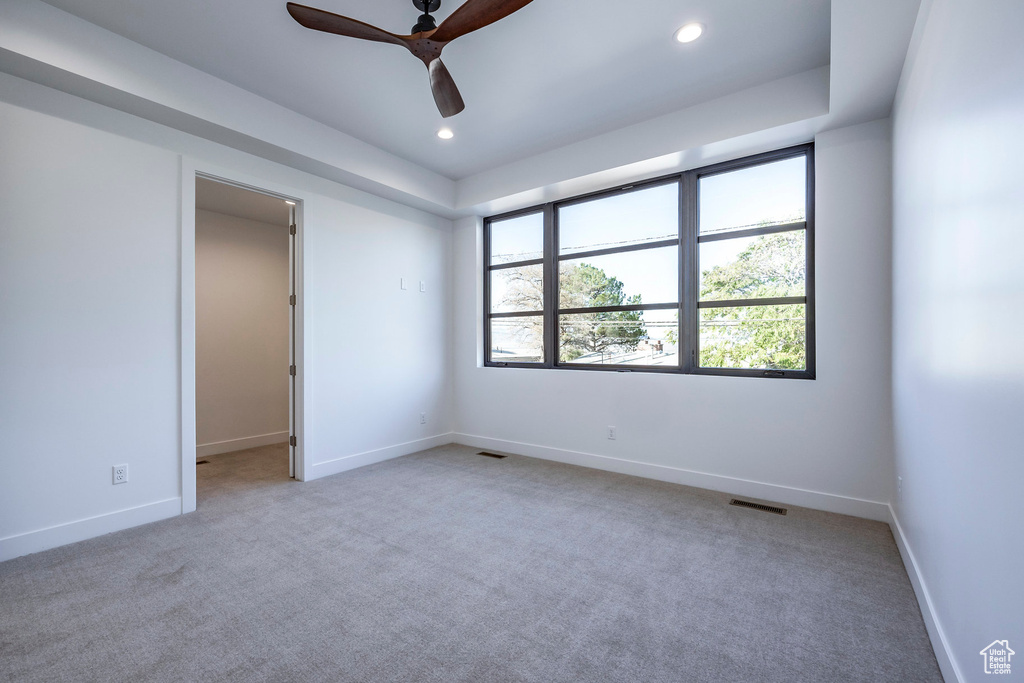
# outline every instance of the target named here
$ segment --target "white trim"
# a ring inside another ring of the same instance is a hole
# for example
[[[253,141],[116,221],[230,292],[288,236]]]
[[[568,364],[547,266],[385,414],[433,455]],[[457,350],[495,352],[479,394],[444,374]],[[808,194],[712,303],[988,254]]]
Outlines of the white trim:
[[[133,527],[177,516],[181,513],[181,499],[177,497],[122,510],[112,512],[0,539],[0,562]]]
[[[948,683],[962,683],[966,680],[961,673],[944,630],[941,625],[929,592],[913,552],[905,535],[895,511],[890,504],[888,507],[892,532],[914,590],[939,667],[944,679]]]
[[[204,457],[280,443],[288,442],[289,431],[278,432],[202,444],[196,446],[196,459]]]
[[[312,465],[311,474],[306,480],[316,479],[418,452],[427,449],[455,443],[452,432],[438,435],[361,453],[351,455]]]
[[[306,334],[312,322],[306,311],[311,311],[312,307],[307,308],[307,294],[313,290],[306,286],[307,279],[312,277],[305,267],[306,239],[305,220],[305,201],[296,197],[293,214],[296,231],[294,244],[296,251],[291,266],[297,270],[294,278],[297,298],[294,320],[296,324],[289,343],[293,345],[293,361],[297,367],[297,374],[291,390],[293,412],[290,419],[295,423],[290,426],[298,442],[293,449],[294,478],[304,482],[312,448],[306,437],[312,433],[312,395],[310,381],[312,374],[312,334]]]
[[[181,202],[179,219],[180,225],[179,327],[180,401],[180,434],[181,466],[180,485],[181,515],[196,510],[196,473],[195,469],[196,419],[195,345],[196,333],[195,289],[195,188],[196,166],[192,160],[182,156],[180,160],[180,190]]]
[[[310,324],[305,303],[306,279],[310,276],[304,266],[304,197],[287,186],[183,156],[180,162],[180,255],[179,306],[180,400],[181,514],[196,510],[196,483],[195,462],[199,454],[196,444],[195,321],[195,179],[203,177],[264,194],[295,201],[296,240],[297,296],[296,318],[299,324],[294,332],[296,375],[295,410],[297,445],[295,449],[295,478],[305,480],[306,453],[311,451],[304,438],[309,432],[311,389],[308,379],[312,371],[307,345],[310,337],[306,333]]]
[[[890,519],[888,505],[885,503],[702,472],[599,455],[460,433],[453,433],[454,441],[460,444],[598,469],[776,502],[886,522]]]

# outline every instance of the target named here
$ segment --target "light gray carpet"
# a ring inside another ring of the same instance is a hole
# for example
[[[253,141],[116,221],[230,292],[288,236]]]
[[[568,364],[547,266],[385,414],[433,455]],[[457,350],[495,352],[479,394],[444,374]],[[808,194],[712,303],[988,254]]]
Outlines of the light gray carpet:
[[[729,506],[727,495],[520,457],[492,460],[460,446],[442,447],[306,484],[290,481],[282,445],[211,457],[198,471],[198,512],[0,564],[0,679],[19,681],[625,681],[871,681],[942,681],[910,585],[887,525],[793,507],[786,517]]]

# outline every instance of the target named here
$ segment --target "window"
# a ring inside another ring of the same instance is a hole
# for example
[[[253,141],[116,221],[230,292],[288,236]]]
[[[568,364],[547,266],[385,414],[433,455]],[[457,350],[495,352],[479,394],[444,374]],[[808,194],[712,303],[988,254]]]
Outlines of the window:
[[[485,219],[485,363],[490,366],[662,372],[814,378],[813,231],[813,145],[807,144]]]

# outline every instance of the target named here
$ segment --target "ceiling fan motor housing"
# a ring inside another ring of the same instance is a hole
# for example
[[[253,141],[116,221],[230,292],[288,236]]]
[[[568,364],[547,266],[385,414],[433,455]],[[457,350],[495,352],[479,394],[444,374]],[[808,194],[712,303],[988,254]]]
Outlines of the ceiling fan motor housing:
[[[411,30],[412,34],[435,30],[437,27],[434,18],[430,15],[425,13],[420,16],[418,22]]]

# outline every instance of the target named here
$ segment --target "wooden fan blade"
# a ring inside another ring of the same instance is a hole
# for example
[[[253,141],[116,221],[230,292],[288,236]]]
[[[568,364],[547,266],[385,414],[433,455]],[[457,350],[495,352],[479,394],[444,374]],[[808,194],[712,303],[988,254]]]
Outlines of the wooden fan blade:
[[[446,118],[456,115],[464,109],[465,105],[453,79],[440,59],[436,59],[429,63],[428,68],[432,93],[442,117]]]
[[[467,1],[451,14],[431,36],[431,40],[444,43],[493,23],[511,14],[528,4],[533,0],[465,0]]]
[[[300,4],[290,2],[286,4],[288,12],[298,23],[307,28],[339,35],[380,42],[392,43],[408,47],[407,42],[400,37],[384,30],[357,20]]]

